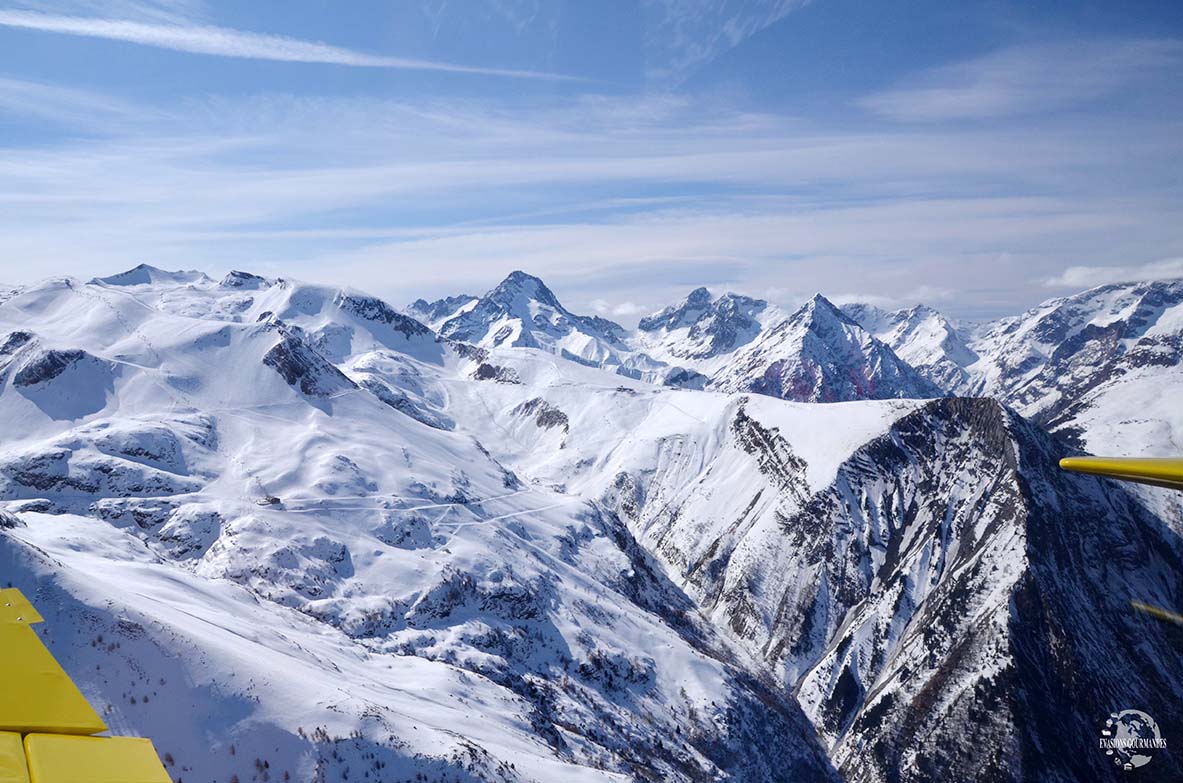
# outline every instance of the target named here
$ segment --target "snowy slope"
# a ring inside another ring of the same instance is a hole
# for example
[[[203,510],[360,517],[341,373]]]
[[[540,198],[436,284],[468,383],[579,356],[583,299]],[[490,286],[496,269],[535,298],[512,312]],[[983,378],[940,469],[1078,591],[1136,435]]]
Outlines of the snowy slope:
[[[974,337],[973,346],[982,359],[970,367],[973,391],[1004,398],[1026,416],[1073,436],[1090,452],[1144,453],[1147,447],[1173,454],[1183,450],[1183,416],[1169,391],[1183,382],[1183,280],[1102,286],[1073,296],[1051,300],[1017,317],[989,324]]]
[[[786,403],[764,397],[720,395],[623,384],[536,352],[497,354],[522,380],[480,394],[486,413],[483,438],[526,479],[590,497],[615,510],[721,629],[775,666],[810,715],[844,776],[851,780],[933,779],[1046,780],[1111,779],[1106,757],[1081,752],[1095,743],[1096,717],[1131,702],[1170,721],[1182,692],[1168,673],[1183,661],[1168,628],[1130,613],[1130,599],[1176,607],[1183,599],[1183,552],[1178,537],[1132,494],[1057,470],[1061,446],[990,399],[867,401],[818,406]],[[1174,757],[1154,760],[1167,780],[1181,770]],[[604,433],[627,430],[627,439]]]
[[[0,531],[0,569],[46,609],[51,645],[118,729],[155,737],[178,780],[256,779],[263,769],[307,779],[565,780],[828,779],[830,768],[797,704],[768,686],[767,674],[700,619],[689,599],[658,570],[619,520],[588,499],[524,483],[454,420],[477,414],[449,404],[449,383],[481,388],[514,384],[479,379],[480,350],[452,349],[421,324],[362,294],[237,273],[222,281],[167,276],[147,268],[86,284],[68,279],[27,287],[0,306],[3,356],[0,419],[7,436],[0,452],[0,493],[24,525]],[[185,704],[186,719],[169,719]]]
[[[574,361],[612,369],[632,367],[623,327],[600,317],[575,315],[566,309],[540,279],[516,270],[497,286],[476,300],[464,303],[451,315],[438,322],[438,332],[443,337],[485,347],[508,346],[542,348]],[[426,306],[429,313],[439,309],[437,304]]]
[[[728,354],[754,340],[763,329],[785,316],[765,301],[731,293],[714,298],[708,289],[701,287],[691,292],[681,303],[669,307],[639,322],[635,339],[655,358],[673,363],[686,360],[707,360]]]
[[[0,575],[34,595],[49,617],[47,641],[119,731],[156,737],[177,780],[277,779],[318,780],[826,780],[934,780],[1111,779],[1104,755],[1094,756],[1098,715],[1130,707],[1147,710],[1174,737],[1181,648],[1163,625],[1129,613],[1129,600],[1183,606],[1183,555],[1160,491],[1128,492],[1057,470],[1065,446],[991,399],[928,399],[941,393],[872,331],[916,358],[953,353],[943,321],[919,308],[864,329],[819,295],[789,316],[758,300],[696,291],[633,334],[568,313],[538,279],[516,274],[482,298],[440,304],[445,336],[361,292],[235,272],[220,280],[141,267],[87,283],[62,278],[12,291],[0,305],[0,499],[20,524],[0,528]],[[1119,293],[1101,297],[1130,340],[1112,365],[1124,367],[1081,396],[1141,392],[1175,370],[1176,309],[1150,285],[1131,305]],[[1061,426],[1115,427],[1112,398],[1101,397]],[[1173,420],[1146,397],[1144,437],[1163,437]],[[986,327],[973,342],[969,376],[994,362]],[[1161,774],[1179,776],[1176,754],[1154,758]],[[670,388],[668,373],[681,369],[690,388]]]
[[[713,374],[710,388],[726,391],[748,391],[801,402],[833,402],[865,399],[924,398],[940,396],[943,392],[897,356],[889,347],[842,313],[819,293],[786,319],[768,328],[755,341],[735,352],[725,367]]]
[[[943,391],[894,354],[892,349],[856,324],[819,294],[790,315],[764,301],[730,293],[715,297],[705,288],[695,289],[681,302],[644,319],[633,333],[601,318],[574,315],[564,308],[540,279],[516,271],[478,301],[459,296],[430,303],[418,301],[408,311],[431,318],[455,308],[455,314],[435,321],[442,336],[488,348],[503,346],[536,348],[629,378],[678,388],[752,392],[803,402],[940,396]]]
[[[925,305],[894,311],[885,311],[872,305],[855,303],[842,306],[842,311],[890,347],[897,355],[940,389],[953,393],[960,392],[969,380],[968,367],[977,361],[978,357],[967,344],[955,325],[939,312]]]

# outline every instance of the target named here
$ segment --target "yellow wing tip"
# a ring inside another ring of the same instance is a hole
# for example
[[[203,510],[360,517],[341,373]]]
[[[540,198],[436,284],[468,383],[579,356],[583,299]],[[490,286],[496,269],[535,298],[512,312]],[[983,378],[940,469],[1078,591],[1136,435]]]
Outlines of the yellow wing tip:
[[[44,622],[44,618],[40,615],[29,600],[17,588],[5,588],[0,590],[0,623],[19,623],[27,625],[31,625]]]
[[[1068,457],[1060,460],[1059,465],[1064,470],[1183,490],[1183,458],[1125,458],[1103,457]]]

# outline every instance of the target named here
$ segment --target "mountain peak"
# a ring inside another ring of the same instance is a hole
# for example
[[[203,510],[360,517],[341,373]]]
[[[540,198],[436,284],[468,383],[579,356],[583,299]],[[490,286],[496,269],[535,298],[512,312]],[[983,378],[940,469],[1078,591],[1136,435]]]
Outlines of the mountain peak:
[[[513,311],[516,305],[520,305],[530,301],[534,301],[561,310],[563,309],[553,293],[540,278],[519,270],[514,270],[505,279],[487,294],[485,298],[489,299]]]
[[[267,287],[270,283],[267,279],[259,275],[239,270],[233,270],[225,276],[221,282],[222,287],[233,288],[256,289]]]
[[[816,293],[791,316],[790,320],[798,322],[807,321],[814,324],[835,323],[853,327],[862,330],[861,326],[855,322],[821,293]]]
[[[690,292],[680,304],[669,306],[646,318],[642,318],[637,327],[642,331],[655,331],[659,329],[671,330],[692,325],[697,322],[708,312],[713,298],[711,292],[706,287],[698,287]]]
[[[516,269],[494,288],[478,299],[460,303],[438,326],[440,334],[446,338],[479,344],[530,347],[548,346],[561,355],[598,366],[609,360],[618,361],[615,351],[623,346],[625,331],[619,324],[600,317],[576,315],[568,311],[540,278]],[[421,305],[417,303],[412,305],[413,310]]]
[[[158,268],[145,263],[141,263],[131,269],[110,276],[93,278],[90,283],[95,284],[118,285],[144,285],[158,283],[174,283],[179,284],[206,281],[210,279],[203,273],[196,270],[187,270],[169,271]]]
[[[416,300],[407,307],[410,314],[429,324],[436,324],[457,314],[462,308],[475,302],[477,297],[467,294],[461,294],[441,298],[430,302],[422,298]]]

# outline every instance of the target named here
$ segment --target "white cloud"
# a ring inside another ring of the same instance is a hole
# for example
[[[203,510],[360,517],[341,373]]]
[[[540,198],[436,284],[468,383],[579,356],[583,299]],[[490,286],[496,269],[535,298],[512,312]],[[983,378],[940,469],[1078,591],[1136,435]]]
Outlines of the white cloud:
[[[110,111],[101,134],[83,132],[0,147],[0,279],[19,281],[51,274],[102,275],[141,259],[182,268],[272,267],[273,273],[354,284],[399,301],[491,286],[513,268],[542,275],[565,301],[604,300],[599,312],[624,321],[631,302],[665,304],[701,283],[719,291],[870,292],[906,304],[956,291],[943,306],[962,318],[1009,313],[1031,304],[1043,282],[1071,264],[1105,266],[1115,259],[1177,255],[1178,204],[1142,181],[1170,171],[1183,151],[1182,137],[1157,121],[1129,117],[1084,128],[940,129],[869,129],[810,126],[790,118],[748,113],[699,113],[691,101],[599,98],[508,108],[473,101],[416,103],[255,95],[239,99],[190,100],[143,112]],[[107,99],[64,91],[54,98],[63,120]],[[40,100],[21,82],[3,109],[32,112]]]
[[[616,316],[631,316],[649,313],[651,309],[644,305],[635,303],[630,301],[625,301],[614,306],[611,313]]]
[[[1183,42],[1172,40],[1116,40],[1021,46],[1000,51],[972,61],[933,69],[895,88],[862,98],[858,103],[878,115],[901,121],[926,121],[985,118],[1050,111],[1108,94],[1159,67],[1178,62],[1183,52]]]
[[[436,71],[529,79],[567,79],[559,75],[530,71],[465,66],[443,62],[376,55],[322,43],[206,25],[178,24],[50,14],[32,11],[0,10],[0,26],[121,41],[189,53],[239,58],[363,67]]]
[[[1113,283],[1163,279],[1183,278],[1183,258],[1176,258],[1129,266],[1073,266],[1066,269],[1060,274],[1046,280],[1045,285],[1049,287],[1074,289],[1088,288]]]

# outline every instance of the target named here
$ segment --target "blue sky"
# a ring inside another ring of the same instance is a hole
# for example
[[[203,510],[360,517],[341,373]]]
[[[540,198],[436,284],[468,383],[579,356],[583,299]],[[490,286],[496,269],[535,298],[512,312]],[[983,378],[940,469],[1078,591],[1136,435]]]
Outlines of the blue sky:
[[[232,268],[361,287],[401,303],[415,297],[482,291],[514,268],[540,274],[573,309],[600,312],[628,323],[703,284],[793,304],[814,292],[892,305],[926,302],[966,319],[1012,313],[1055,295],[1118,279],[1183,276],[1183,6],[1172,0],[934,2],[930,0],[450,0],[218,2],[214,0],[0,0],[0,281],[19,283],[59,273],[89,278],[141,263],[222,273]]]

